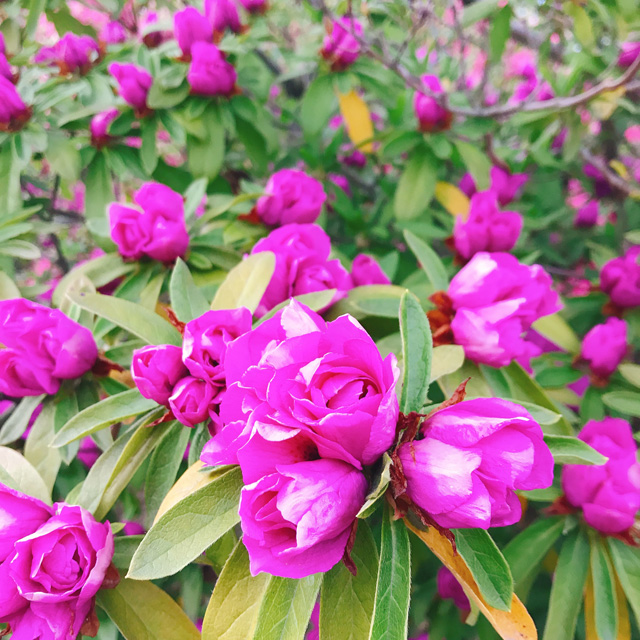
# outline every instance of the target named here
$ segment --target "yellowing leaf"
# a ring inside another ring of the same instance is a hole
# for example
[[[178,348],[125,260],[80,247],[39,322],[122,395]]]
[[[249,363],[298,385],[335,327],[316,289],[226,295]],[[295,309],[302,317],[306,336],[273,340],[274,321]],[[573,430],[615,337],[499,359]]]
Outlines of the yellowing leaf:
[[[341,114],[345,122],[349,137],[355,146],[361,151],[367,153],[371,153],[373,149],[372,139],[374,134],[373,125],[368,107],[362,98],[353,90],[345,94],[339,94],[339,105]]]
[[[601,93],[591,104],[592,111],[598,120],[605,120],[609,119],[616,109],[620,98],[624,96],[625,92],[625,87],[623,86],[613,90]]]
[[[629,179],[629,173],[627,167],[623,163],[618,160],[610,160],[609,164],[624,180]]]
[[[436,199],[452,216],[461,216],[463,220],[467,220],[469,213],[470,203],[469,199],[459,188],[452,184],[445,182],[437,182],[434,195]]]
[[[468,595],[504,640],[537,640],[537,631],[532,619],[524,606],[514,593],[512,598],[511,607],[509,612],[499,610],[488,605],[480,593],[478,587],[461,555],[455,553],[450,542],[432,526],[426,531],[421,531],[405,520],[406,526],[426,544],[429,548],[453,574]]]

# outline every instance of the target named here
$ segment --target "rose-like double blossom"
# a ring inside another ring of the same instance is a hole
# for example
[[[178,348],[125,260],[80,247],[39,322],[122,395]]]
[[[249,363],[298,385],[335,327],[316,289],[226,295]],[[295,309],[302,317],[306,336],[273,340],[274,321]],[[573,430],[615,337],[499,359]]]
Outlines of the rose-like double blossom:
[[[187,79],[194,94],[208,96],[232,96],[236,91],[236,83],[237,75],[234,66],[226,61],[224,53],[214,44],[202,41],[198,41],[191,44],[190,51],[192,58],[187,75]]]
[[[273,174],[268,181],[265,188],[265,195],[260,197],[256,204],[257,214],[264,223],[271,226],[279,226],[292,223],[313,223],[319,216],[327,196],[321,183],[301,170],[283,169]]]
[[[36,396],[44,393],[55,394],[58,390],[62,380],[80,377],[92,367],[98,355],[96,344],[90,331],[69,318],[59,310],[51,309],[25,299],[21,298],[0,301],[0,338],[5,348],[0,349],[0,392],[12,397]]]
[[[637,460],[637,447],[629,422],[619,418],[606,418],[600,421],[590,420],[584,427],[578,437],[609,459],[604,465],[565,465],[562,474],[562,486],[568,501],[571,505],[581,508],[587,524],[605,534],[614,534],[626,532],[634,524],[636,514],[640,508],[640,464]]]
[[[150,89],[153,83],[153,79],[150,73],[142,67],[131,63],[122,63],[114,62],[109,65],[108,70],[117,82],[120,96],[131,106],[132,106],[138,115],[141,115],[148,110],[147,103],[147,97]]]
[[[600,286],[603,292],[609,295],[612,303],[618,307],[625,308],[640,306],[640,246],[633,246],[623,256],[617,257],[604,264],[600,274]]]
[[[417,91],[414,96],[414,111],[419,124],[420,130],[424,132],[434,132],[448,129],[451,125],[453,114],[445,108],[440,105],[434,95],[443,95],[444,91],[439,79],[434,75],[422,75],[421,81],[429,91],[429,95]]]
[[[0,74],[0,131],[5,132],[12,132],[19,131],[31,117],[31,109],[25,104],[12,81]]]
[[[73,33],[66,33],[54,46],[41,48],[34,58],[35,62],[39,63],[56,64],[62,74],[78,73],[83,75],[87,73],[100,56],[100,50],[97,42],[88,35],[77,35]]]
[[[329,569],[341,559],[355,517],[363,503],[368,485],[361,468],[376,461],[393,443],[399,410],[395,390],[398,372],[393,354],[383,360],[369,334],[352,318],[346,315],[326,324],[318,314],[293,301],[273,317],[232,342],[227,351],[225,369],[228,387],[220,406],[220,424],[213,439],[203,448],[202,459],[206,464],[240,464],[246,487],[242,490],[240,515],[253,575],[261,571],[296,578]]]
[[[451,280],[448,293],[455,315],[450,323],[455,343],[464,347],[466,356],[476,362],[498,367],[506,366],[514,359],[536,355],[540,352],[537,347],[525,339],[524,335],[534,322],[541,317],[554,313],[562,307],[557,294],[553,291],[551,278],[540,265],[525,265],[509,254],[480,252]]]
[[[624,358],[628,350],[627,333],[627,326],[625,321],[617,318],[609,318],[605,323],[594,326],[586,335],[583,341],[580,356],[588,362],[592,372],[596,377],[606,381],[613,373]]]
[[[186,228],[184,210],[184,201],[182,196],[163,184],[148,181],[134,194],[134,201],[138,208],[113,202],[108,208],[111,236],[122,256],[135,260],[145,256],[164,262],[171,262],[185,254],[189,243],[189,236]]]
[[[343,16],[334,21],[330,27],[328,27],[328,32],[324,39],[321,51],[321,55],[330,62],[332,70],[337,71],[344,70],[350,66],[356,61],[360,54],[361,46],[358,40],[363,34],[363,28],[361,23],[353,17]]]
[[[453,234],[455,250],[464,260],[468,260],[475,254],[481,251],[496,252],[505,252],[511,250],[515,245],[522,229],[523,221],[522,216],[516,211],[499,211],[497,195],[493,190],[475,193],[471,198],[468,219],[463,220],[461,216],[456,217]]]
[[[97,522],[90,513],[78,506],[56,503],[51,507],[40,501],[0,484],[0,622],[8,623],[16,640],[73,640],[78,636],[84,623],[93,612],[94,597],[103,584],[113,557],[114,545],[110,524]]]
[[[505,526],[518,522],[521,516],[521,504],[514,490],[530,490],[549,487],[553,480],[553,456],[544,441],[541,427],[524,408],[514,403],[496,398],[481,398],[461,402],[435,412],[422,423],[420,431],[422,439],[401,445],[398,453],[407,484],[406,493],[414,503],[425,511],[442,527],[451,528],[469,527],[486,529],[490,527]]]

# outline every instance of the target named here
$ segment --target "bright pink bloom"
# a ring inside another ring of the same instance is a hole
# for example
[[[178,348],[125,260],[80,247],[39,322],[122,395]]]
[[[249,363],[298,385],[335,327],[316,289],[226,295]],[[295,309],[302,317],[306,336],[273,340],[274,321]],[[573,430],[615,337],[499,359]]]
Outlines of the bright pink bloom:
[[[461,402],[436,412],[424,422],[421,428],[422,439],[401,446],[399,454],[407,481],[407,495],[441,526],[449,528],[469,527],[486,529],[490,527],[511,525],[520,520],[522,507],[514,490],[531,490],[549,487],[553,479],[553,457],[544,441],[541,426],[519,405],[496,398],[480,398]]]
[[[220,388],[188,375],[177,383],[169,400],[169,406],[176,419],[186,426],[193,427],[200,423],[208,420],[212,415]]]
[[[520,174],[511,174],[499,167],[493,166],[490,172],[490,189],[496,196],[501,207],[510,204],[517,196],[522,187],[528,180],[528,175],[524,173]],[[470,173],[464,175],[459,184],[460,189],[470,198],[478,191],[474,180]]]
[[[138,112],[144,112],[147,108],[147,95],[153,83],[153,79],[150,73],[145,69],[134,64],[113,62],[108,67],[109,72],[115,79],[119,86],[119,93],[122,98]]]
[[[234,0],[205,0],[205,13],[209,19],[215,32],[221,34],[228,30],[234,33],[241,33],[242,27],[237,7]]]
[[[102,585],[115,548],[110,523],[99,524],[89,512],[78,506],[56,503],[51,507],[36,499],[0,484],[0,621],[10,624],[14,639],[70,640],[77,636],[86,618],[94,608],[94,597]]]
[[[122,531],[125,536],[140,535],[144,535],[145,531],[144,527],[140,523],[133,521],[126,521]]]
[[[177,382],[188,375],[188,371],[182,362],[182,351],[179,346],[169,345],[150,345],[133,351],[131,370],[132,377],[138,389],[143,397],[153,400],[159,404],[169,407],[169,399]]]
[[[98,43],[88,35],[78,35],[68,32],[54,46],[41,48],[34,58],[35,63],[53,63],[59,66],[61,73],[75,73],[86,74],[97,60],[100,54]]]
[[[580,228],[589,228],[594,226],[597,224],[599,216],[599,204],[597,200],[590,200],[589,202],[577,210],[574,219],[574,226]]]
[[[255,315],[260,317],[279,304],[297,295],[330,289],[338,289],[331,303],[344,297],[352,285],[351,277],[337,259],[329,260],[331,245],[329,237],[322,228],[314,224],[287,224],[272,231],[267,237],[260,240],[252,249],[251,255],[264,251],[272,251],[276,257],[276,265],[274,273]]]
[[[185,56],[191,56],[191,47],[196,42],[206,42],[211,43],[213,40],[213,29],[208,18],[201,14],[198,10],[193,7],[188,7],[174,14],[174,33],[179,46]]]
[[[423,75],[422,78],[423,83],[429,91],[430,95],[418,92],[414,93],[414,111],[419,123],[420,130],[424,132],[431,132],[444,130],[449,128],[453,118],[452,113],[440,105],[434,95],[444,95],[444,91],[438,78],[434,75]]]
[[[0,75],[0,131],[17,131],[21,129],[31,116],[31,109],[26,106],[13,83],[2,75]]]
[[[359,56],[361,48],[358,38],[361,38],[363,34],[363,28],[361,23],[354,18],[343,16],[334,21],[331,27],[331,31],[326,34],[320,54],[331,63],[331,68],[335,71],[344,70],[353,64]]]
[[[630,143],[636,145],[640,144],[640,125],[632,125],[626,129],[624,135],[626,140]]]
[[[111,231],[111,237],[124,257],[136,260],[144,256],[164,262],[171,262],[184,255],[188,247],[189,239],[184,216],[184,202],[182,196],[166,186],[156,182],[147,182],[134,194],[134,202],[139,208],[113,203],[108,208]]]
[[[125,42],[127,39],[127,32],[124,26],[119,21],[109,21],[101,30],[99,36],[99,40],[107,44],[119,44]]]
[[[604,265],[600,274],[600,286],[603,292],[609,295],[614,305],[623,308],[635,307],[640,305],[640,246],[634,246],[629,249],[624,256],[614,258]]]
[[[438,595],[443,599],[448,599],[453,601],[456,607],[463,611],[470,611],[471,607],[467,596],[461,585],[450,570],[444,566],[439,569],[437,576],[437,585]]]
[[[514,359],[535,355],[539,352],[536,347],[524,339],[523,335],[538,318],[558,311],[562,306],[557,295],[551,288],[552,280],[540,265],[525,265],[509,254],[480,252],[452,279],[448,292],[456,314],[451,324],[456,344],[464,347],[466,356],[474,361],[497,367],[506,366]]]
[[[621,533],[629,529],[635,523],[635,516],[640,506],[640,464],[636,461],[637,448],[629,422],[619,418],[605,418],[601,421],[590,420],[584,427],[578,437],[609,459],[604,465],[565,465],[562,474],[562,486],[567,499],[573,506],[582,508],[585,521],[594,528],[605,534]]]
[[[581,357],[589,363],[592,373],[601,378],[607,379],[616,369],[625,356],[628,350],[627,333],[627,326],[625,321],[611,316],[605,323],[594,326],[586,335],[582,344]]]
[[[192,59],[186,76],[193,93],[200,95],[213,96],[219,95],[229,97],[235,92],[237,75],[234,66],[226,61],[224,54],[216,45],[208,42],[199,41],[192,43],[191,52]]]
[[[102,451],[89,435],[81,440],[79,449],[76,458],[84,465],[88,468],[91,468],[95,463],[102,453]]]
[[[0,77],[4,77],[7,81],[14,82],[14,76],[13,71],[11,67],[5,54],[0,51]]]
[[[332,173],[327,175],[330,182],[331,182],[337,187],[341,189],[348,197],[352,196],[350,185],[348,179],[343,175]]]
[[[522,217],[518,212],[512,211],[501,212],[498,207],[496,194],[491,190],[473,194],[471,198],[468,220],[463,220],[460,216],[456,217],[453,234],[455,248],[457,252],[463,259],[467,260],[480,251],[498,252],[511,250],[516,244],[522,229],[523,222]]]
[[[0,301],[0,336],[5,349],[0,349],[0,392],[12,397],[36,396],[44,393],[54,394],[58,391],[61,380],[78,378],[91,369],[98,355],[96,344],[90,331],[72,320],[59,310],[49,308],[20,298]]]
[[[621,48],[622,50],[618,58],[618,66],[625,68],[631,66],[640,55],[640,42],[636,41],[626,42],[622,43]]]
[[[351,274],[354,286],[361,286],[378,284],[389,285],[391,281],[374,258],[365,254],[359,254],[353,259]]]
[[[255,205],[259,217],[266,224],[272,226],[279,226],[292,223],[313,223],[319,216],[327,196],[321,183],[301,170],[283,169],[273,174],[269,179],[265,188],[265,195],[260,197]]]
[[[117,108],[110,108],[93,116],[90,124],[91,142],[94,147],[101,148],[110,142],[112,138],[108,133],[108,129],[111,123],[119,116],[119,112]]]
[[[505,58],[505,78],[521,77],[525,78],[529,77],[536,76],[537,72],[537,64],[536,55],[533,51],[526,49],[520,49]]]

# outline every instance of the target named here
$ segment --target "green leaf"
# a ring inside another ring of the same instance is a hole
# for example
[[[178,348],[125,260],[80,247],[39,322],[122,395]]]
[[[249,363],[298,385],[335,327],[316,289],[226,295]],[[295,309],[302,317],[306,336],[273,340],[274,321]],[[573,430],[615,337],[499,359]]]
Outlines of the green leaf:
[[[142,397],[136,388],[109,397],[85,409],[77,414],[58,431],[51,444],[55,447],[63,446],[123,420],[146,412],[158,406],[156,402]]]
[[[640,626],[640,549],[628,546],[621,541],[608,536],[607,541],[615,569],[619,580],[625,594],[633,611],[638,625]]]
[[[155,81],[148,93],[147,102],[150,109],[171,109],[179,105],[188,97],[190,88],[188,83],[184,82],[176,87],[163,87],[160,82]]]
[[[87,168],[84,183],[86,187],[86,195],[85,216],[88,227],[92,234],[104,238],[110,238],[110,233],[107,212],[107,205],[116,200],[113,190],[113,183],[104,153],[98,152]]]
[[[543,640],[573,640],[578,617],[581,607],[586,579],[589,566],[589,543],[583,530],[579,528],[570,533],[565,541],[560,552],[551,589],[549,608],[544,632]]]
[[[396,218],[401,221],[412,220],[425,211],[434,195],[437,181],[437,163],[431,151],[423,146],[414,150],[398,182],[394,198],[393,207]]]
[[[608,458],[601,454],[586,443],[573,436],[553,435],[545,435],[544,439],[552,454],[556,464],[602,465],[606,463]]]
[[[618,366],[618,370],[626,381],[636,387],[640,387],[640,365],[629,363],[623,363]]]
[[[165,592],[150,582],[122,579],[115,589],[103,589],[98,592],[96,600],[97,605],[104,610],[117,627],[126,640],[155,640],[168,637],[184,640],[199,640],[200,634],[193,623],[173,599]]]
[[[455,533],[457,549],[467,565],[475,580],[481,593],[489,605],[503,611],[509,611],[511,607],[514,584],[509,565],[488,532],[482,529],[457,529]]]
[[[254,577],[250,575],[248,554],[242,541],[240,541],[227,561],[216,583],[204,617],[202,632],[202,640],[245,640],[253,638],[260,608],[268,586],[274,578],[266,573],[261,573]]]
[[[573,17],[574,21],[573,27],[573,31],[576,37],[582,46],[589,49],[595,44],[595,38],[592,23],[589,16],[584,8],[571,2],[565,2],[563,7],[567,14]]]
[[[591,550],[590,557],[591,576],[594,596],[595,625],[599,640],[616,640],[618,633],[618,618],[615,577],[612,566],[604,548],[602,540],[599,536],[593,535],[590,541]]]
[[[49,491],[52,491],[61,463],[61,456],[59,450],[50,446],[51,440],[54,435],[54,419],[55,409],[52,401],[44,400],[42,411],[32,426],[24,447],[24,456],[38,472],[43,479]]]
[[[78,294],[69,296],[72,301],[82,308],[110,321],[151,344],[170,344],[181,346],[182,338],[179,332],[170,324],[159,315],[138,304],[111,296],[107,296],[99,294]]]
[[[203,138],[187,135],[187,161],[189,169],[195,178],[204,177],[212,180],[217,176],[223,164],[225,155],[225,131],[222,120],[219,107],[212,104],[199,121],[205,129]]]
[[[229,272],[227,276],[218,289],[211,305],[211,309],[233,309],[241,307],[246,307],[254,314],[275,270],[275,255],[271,252],[265,251],[248,256]]]
[[[172,307],[179,320],[183,322],[188,322],[198,317],[209,310],[209,305],[198,287],[196,286],[188,267],[185,262],[178,258],[174,267],[169,284],[169,293]]]
[[[499,0],[478,0],[478,1],[464,7],[464,11],[462,15],[461,24],[462,28],[467,28],[481,20],[488,18],[499,9],[500,4]]]
[[[489,42],[490,60],[494,63],[500,61],[504,52],[506,44],[510,35],[510,22],[512,14],[512,8],[507,5],[500,10],[490,23]]]
[[[325,128],[328,121],[331,116],[337,109],[337,100],[333,86],[333,80],[331,75],[323,75],[314,79],[308,87],[301,101],[301,106],[300,119],[303,131],[306,137],[313,138],[319,135]]]
[[[488,157],[479,149],[478,145],[458,140],[452,140],[457,149],[467,169],[472,176],[475,182],[477,190],[480,191],[488,189],[490,181],[490,171],[492,164]]]
[[[557,540],[562,534],[566,520],[561,517],[552,517],[550,518],[542,518],[527,527],[507,544],[503,551],[503,555],[509,565],[516,590],[538,572],[539,565]]]
[[[368,316],[394,318],[398,317],[400,301],[406,289],[402,287],[393,285],[368,285],[352,288],[345,297],[332,306],[326,317],[335,318],[347,312],[357,319]],[[301,296],[295,298],[301,300]]]
[[[446,291],[449,285],[449,280],[443,263],[433,249],[409,230],[404,230],[404,237],[409,247],[416,257],[427,277],[431,283],[435,291],[441,290]]]
[[[10,213],[19,211],[22,207],[22,200],[20,182],[20,175],[22,163],[18,158],[15,143],[0,145],[0,219],[4,218]]]
[[[602,396],[602,400],[606,406],[627,415],[634,417],[640,417],[640,394],[632,391],[615,391],[607,393]]]
[[[20,291],[16,284],[13,281],[5,272],[0,270],[0,300],[4,300],[16,298],[22,297]]]
[[[114,550],[113,563],[116,568],[126,573],[130,565],[131,559],[142,539],[144,535],[140,534],[141,535],[125,536],[119,536],[114,539]]]
[[[184,193],[185,199],[184,209],[186,219],[192,218],[196,210],[200,205],[203,199],[206,195],[206,191],[208,184],[207,178],[199,178],[191,183]]]
[[[96,32],[94,28],[81,22],[72,16],[68,8],[64,5],[56,11],[46,10],[46,18],[53,23],[58,33],[63,34],[69,32],[79,35],[87,35],[96,38]]]
[[[33,413],[37,406],[42,402],[45,397],[43,394],[39,396],[25,397],[18,403],[12,411],[10,416],[2,426],[0,433],[0,446],[14,442],[20,438],[26,430]]]
[[[382,457],[374,467],[374,474],[369,486],[370,490],[367,495],[364,503],[357,515],[358,518],[367,518],[375,511],[377,503],[383,496],[390,482],[390,475],[391,459],[388,453],[384,453]]]
[[[32,40],[38,26],[41,15],[45,9],[47,4],[46,0],[29,0],[27,21],[25,28],[25,34],[28,39]]]
[[[51,504],[50,492],[36,469],[18,452],[8,447],[0,446],[0,482],[16,490],[39,499],[47,504]]]
[[[432,350],[432,337],[428,319],[418,300],[413,293],[406,291],[401,300],[399,318],[404,368],[403,380],[400,401],[400,411],[405,414],[421,411],[426,402],[430,381]]]
[[[143,168],[150,176],[157,166],[158,160],[158,154],[156,148],[157,126],[157,122],[155,118],[147,118],[141,121],[141,137],[142,143],[140,151],[140,156]]]
[[[135,579],[155,579],[176,573],[197,557],[239,521],[238,506],[240,491],[243,486],[242,477],[239,467],[234,467],[213,475],[210,482],[181,500],[162,515],[148,532],[133,558],[128,576]]]
[[[518,404],[527,410],[535,421],[542,425],[552,425],[559,421],[563,416],[559,413],[545,408],[533,403],[522,400],[518,400],[506,397],[503,397],[504,400]]]
[[[368,638],[373,613],[379,564],[378,552],[373,536],[366,522],[359,522],[355,543],[351,552],[351,557],[357,567],[357,576],[353,577],[342,561],[325,574],[321,592],[319,629],[322,640],[359,640]]]
[[[581,342],[577,335],[565,320],[557,312],[538,319],[533,325],[533,329],[555,344],[572,354],[577,354],[580,352]]]
[[[408,618],[411,584],[411,562],[408,532],[402,520],[393,520],[393,513],[389,505],[385,505],[382,526],[380,556],[373,616],[369,633],[369,640],[396,640],[407,637],[408,627]]]
[[[443,376],[453,373],[462,367],[464,363],[465,356],[463,347],[456,345],[441,345],[433,348],[431,368],[431,381],[434,381]]]
[[[273,577],[267,586],[260,609],[253,638],[257,640],[303,640],[322,580],[323,574],[319,573],[299,579]]]

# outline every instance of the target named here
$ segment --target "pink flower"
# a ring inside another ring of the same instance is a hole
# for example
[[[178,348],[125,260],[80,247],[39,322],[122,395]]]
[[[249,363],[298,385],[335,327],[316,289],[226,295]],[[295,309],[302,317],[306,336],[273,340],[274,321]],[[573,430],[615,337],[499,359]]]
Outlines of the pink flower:
[[[253,14],[264,14],[268,8],[268,4],[267,0],[239,0],[240,3],[248,13]]]
[[[188,247],[189,239],[184,216],[184,202],[182,196],[166,186],[156,182],[147,182],[134,194],[134,201],[139,208],[113,203],[108,207],[111,231],[111,237],[124,257],[136,260],[144,256],[164,262],[171,262],[184,255]]]
[[[589,228],[594,226],[597,224],[599,215],[599,204],[597,200],[590,200],[589,202],[577,210],[574,219],[574,226],[580,228]]]
[[[213,42],[213,29],[207,17],[203,15],[196,9],[192,7],[188,7],[175,13],[174,18],[174,33],[179,46],[184,56],[191,56],[191,46],[196,42]]]
[[[525,78],[537,75],[537,62],[535,52],[525,49],[521,49],[506,57],[505,64],[505,78],[523,77]]]
[[[496,398],[481,398],[461,402],[434,413],[421,426],[422,439],[402,445],[398,451],[407,483],[407,493],[414,503],[427,512],[440,526],[448,528],[468,527],[485,529],[497,526],[505,526],[519,522],[521,515],[521,504],[514,490],[530,490],[549,487],[553,479],[553,457],[544,441],[541,426],[519,405]]]
[[[607,379],[616,369],[625,356],[628,350],[626,321],[611,317],[605,323],[594,326],[586,335],[582,343],[581,356],[584,360],[588,361],[593,374],[600,378]]]
[[[90,124],[91,140],[92,145],[98,148],[100,148],[108,144],[113,139],[108,133],[108,129],[111,123],[119,116],[119,112],[117,108],[110,108],[93,116]]]
[[[492,167],[490,172],[491,182],[491,190],[495,192],[500,206],[505,206],[511,203],[517,196],[523,185],[529,180],[528,175],[524,173],[520,174],[511,174],[499,167]]]
[[[134,64],[113,62],[108,67],[109,72],[115,79],[119,86],[119,93],[123,99],[137,111],[141,113],[147,110],[147,96],[153,82],[151,74],[145,69]]]
[[[351,190],[348,179],[343,175],[332,173],[327,175],[330,182],[343,191],[348,197],[352,196]]]
[[[267,237],[260,240],[252,249],[251,255],[264,251],[273,251],[276,257],[275,270],[255,315],[260,317],[279,304],[297,295],[335,288],[337,290],[331,304],[345,296],[347,291],[353,287],[351,277],[338,260],[328,260],[332,245],[329,238],[322,228],[314,224],[288,224],[272,231]]]
[[[142,36],[142,41],[147,48],[156,48],[172,37],[171,31],[165,31],[158,25],[159,19],[158,13],[154,11],[143,10],[140,17],[139,23]],[[164,20],[168,17],[165,11]]]
[[[463,588],[453,574],[447,567],[443,566],[439,570],[437,574],[437,585],[438,595],[443,599],[448,599],[453,601],[456,607],[463,611],[468,612],[471,608],[468,598]]]
[[[124,26],[119,21],[109,21],[101,30],[99,36],[99,40],[108,44],[119,44],[125,42],[127,39],[127,32]]]
[[[211,22],[214,32],[221,34],[228,30],[234,33],[240,33],[242,29],[238,10],[233,0],[205,0],[205,13]]]
[[[56,503],[51,507],[38,500],[0,484],[0,597],[0,622],[9,623],[14,638],[45,638],[53,640],[68,640],[77,636],[85,620],[94,609],[94,597],[102,585],[113,556],[114,546],[113,536],[109,523],[99,524],[89,512],[78,506]]]
[[[91,468],[95,463],[102,453],[102,451],[89,435],[81,440],[79,449],[76,458],[84,465],[88,468]]]
[[[467,260],[480,251],[496,252],[501,251],[508,251],[514,247],[519,237],[523,223],[522,217],[518,212],[512,211],[500,212],[495,192],[491,190],[473,194],[471,198],[469,216],[465,222],[460,216],[456,217],[453,234],[455,248],[457,252],[463,259]]]
[[[282,169],[271,176],[265,188],[265,195],[260,197],[255,205],[259,217],[266,224],[272,226],[279,226],[292,223],[313,223],[321,213],[322,207],[327,197],[321,183],[303,171],[288,169]]]
[[[453,279],[448,290],[455,312],[451,326],[456,344],[464,347],[466,356],[474,361],[497,367],[506,366],[514,359],[536,355],[539,351],[522,336],[538,318],[553,313],[561,308],[558,296],[551,288],[552,280],[540,265],[529,266],[519,263],[516,258],[508,254],[479,252]]]
[[[234,67],[226,60],[224,55],[215,44],[199,41],[193,43],[191,47],[192,59],[186,76],[193,93],[200,95],[213,96],[219,95],[229,97],[235,92],[237,75]]]
[[[636,41],[632,42],[624,42],[621,46],[621,52],[618,58],[618,66],[625,68],[632,65],[640,54],[640,42]]]
[[[453,116],[452,113],[440,105],[437,100],[433,95],[444,95],[444,91],[438,78],[434,75],[422,75],[422,82],[430,92],[430,95],[418,92],[414,93],[414,111],[419,123],[420,130],[424,132],[431,132],[444,130],[450,128]]]
[[[0,301],[0,334],[5,348],[0,349],[0,392],[12,397],[36,396],[44,393],[54,394],[58,391],[61,380],[78,378],[91,369],[98,355],[96,344],[90,331],[72,320],[58,310],[50,309],[22,298]]]
[[[626,140],[630,143],[635,145],[640,144],[640,125],[632,125],[626,129],[624,135]]]
[[[391,281],[374,258],[365,254],[359,254],[353,259],[351,275],[354,286],[361,286],[378,284],[387,285],[391,284]]]
[[[347,16],[342,16],[332,23],[331,29],[324,38],[321,54],[324,58],[330,62],[332,70],[337,71],[346,69],[356,61],[360,54],[361,46],[358,40],[363,34],[363,28],[361,23],[354,18],[350,18]]]
[[[13,71],[11,67],[5,54],[0,51],[0,76],[13,83],[14,79]]]
[[[86,74],[97,60],[100,54],[99,47],[94,39],[86,35],[78,35],[68,32],[52,47],[42,47],[33,60],[37,63],[52,63],[57,64],[63,74],[75,73]]]
[[[31,109],[26,106],[13,83],[2,75],[0,75],[0,132],[15,131],[19,131],[31,117]]]
[[[629,249],[624,256],[614,258],[604,265],[600,274],[600,286],[603,292],[609,295],[613,304],[621,308],[640,306],[640,246],[634,246]]]
[[[131,370],[132,377],[138,389],[143,397],[153,400],[159,404],[169,407],[169,399],[177,382],[188,375],[188,371],[182,361],[182,351],[179,346],[169,345],[150,345],[133,351]]]
[[[221,389],[195,377],[188,376],[183,378],[177,383],[169,400],[169,406],[176,419],[186,426],[193,427],[199,423],[206,421],[212,416],[213,406]]]
[[[590,420],[584,427],[578,437],[609,459],[603,466],[565,465],[562,474],[562,486],[569,504],[582,509],[585,520],[589,525],[605,534],[612,534],[624,532],[634,525],[636,512],[640,509],[640,464],[636,461],[637,448],[629,423],[620,418],[605,418],[601,421]]]

